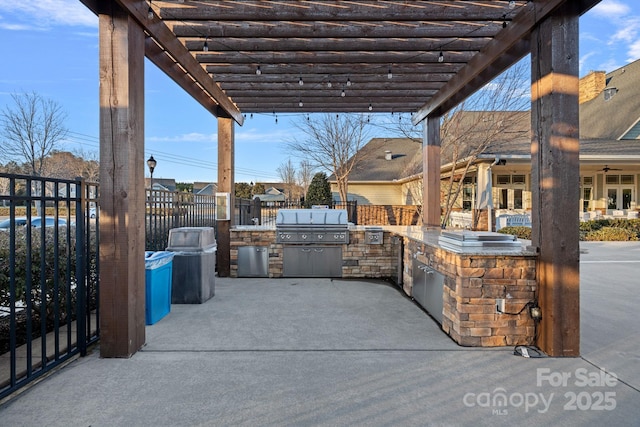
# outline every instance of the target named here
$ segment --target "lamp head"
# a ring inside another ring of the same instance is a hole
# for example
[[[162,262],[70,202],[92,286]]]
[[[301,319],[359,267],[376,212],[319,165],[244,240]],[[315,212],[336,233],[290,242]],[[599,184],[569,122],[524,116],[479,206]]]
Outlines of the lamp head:
[[[147,161],[147,164],[151,174],[153,174],[153,172],[157,164],[157,162],[152,155]]]

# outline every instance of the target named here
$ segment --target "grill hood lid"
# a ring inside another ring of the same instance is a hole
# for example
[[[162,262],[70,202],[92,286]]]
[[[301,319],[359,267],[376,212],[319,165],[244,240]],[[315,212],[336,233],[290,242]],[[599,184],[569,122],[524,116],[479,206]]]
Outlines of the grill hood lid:
[[[279,209],[276,219],[276,226],[283,226],[295,225],[314,226],[341,225],[345,226],[348,224],[347,217],[347,211],[344,209]]]

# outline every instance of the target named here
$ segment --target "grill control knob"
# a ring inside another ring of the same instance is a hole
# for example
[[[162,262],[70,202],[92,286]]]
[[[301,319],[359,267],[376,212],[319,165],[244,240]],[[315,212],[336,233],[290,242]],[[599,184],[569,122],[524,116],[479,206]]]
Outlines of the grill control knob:
[[[301,237],[303,240],[306,240],[308,236],[306,234],[302,234]]]

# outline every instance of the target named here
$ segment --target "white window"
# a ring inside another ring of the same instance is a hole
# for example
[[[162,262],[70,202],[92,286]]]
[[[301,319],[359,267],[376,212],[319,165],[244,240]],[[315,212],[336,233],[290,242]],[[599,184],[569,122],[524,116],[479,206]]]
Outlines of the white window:
[[[580,201],[582,208],[583,212],[591,211],[593,208],[593,176],[586,176],[581,178]]]
[[[530,192],[526,190],[526,175],[522,174],[516,174],[510,175],[504,174],[500,174],[495,177],[494,189],[494,205],[498,209],[521,210],[530,209]]]
[[[465,177],[463,181],[462,198],[463,200],[462,204],[463,210],[468,211],[472,211],[475,201],[475,190],[476,186],[474,177]]]
[[[635,175],[606,175],[605,179],[607,200],[607,209],[616,210],[621,210],[630,209],[635,200]]]

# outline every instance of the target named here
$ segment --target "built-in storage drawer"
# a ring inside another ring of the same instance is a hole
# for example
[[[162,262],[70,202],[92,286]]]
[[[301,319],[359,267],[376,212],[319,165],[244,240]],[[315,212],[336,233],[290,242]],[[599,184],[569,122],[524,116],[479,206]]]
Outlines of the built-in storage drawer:
[[[444,275],[438,272],[432,268],[414,258],[412,264],[412,297],[435,319],[442,324],[443,311]]]
[[[283,277],[342,277],[342,246],[301,246],[285,246],[283,249]]]
[[[268,277],[268,246],[242,246],[238,248],[238,277]]]

